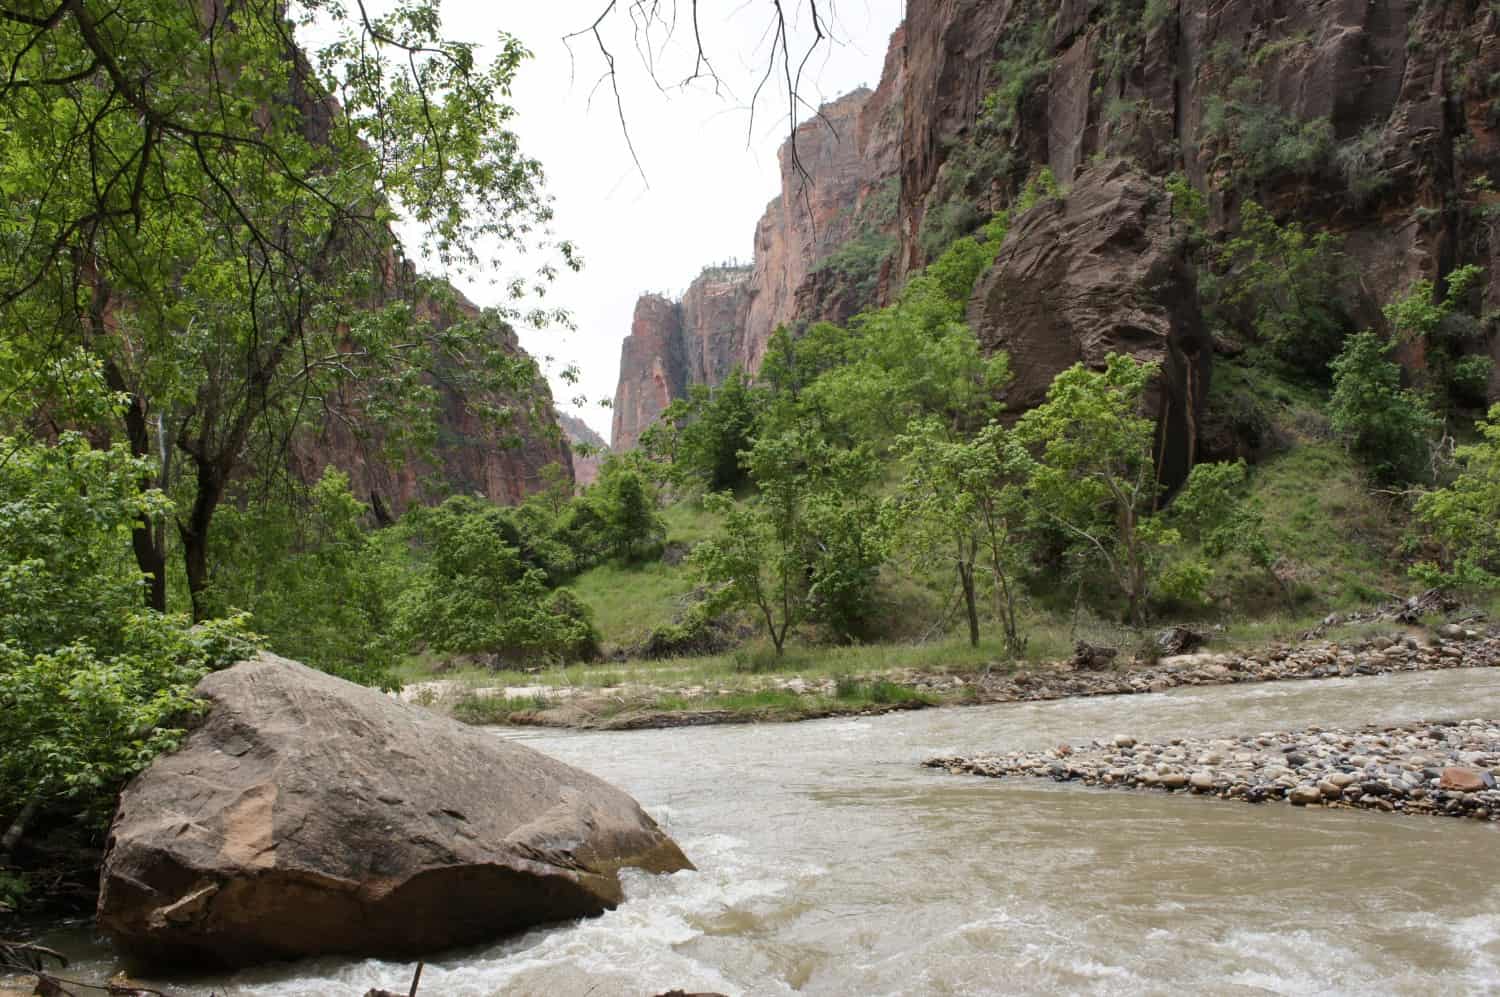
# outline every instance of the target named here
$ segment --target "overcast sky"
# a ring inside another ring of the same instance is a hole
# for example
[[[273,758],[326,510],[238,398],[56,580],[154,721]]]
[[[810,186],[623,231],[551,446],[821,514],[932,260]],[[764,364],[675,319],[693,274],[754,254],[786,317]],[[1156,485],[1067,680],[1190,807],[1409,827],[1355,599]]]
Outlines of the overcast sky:
[[[549,375],[559,407],[582,416],[608,440],[612,413],[596,403],[614,396],[621,342],[627,334],[636,297],[649,290],[678,295],[707,263],[752,256],[754,225],[779,188],[776,150],[788,132],[785,88],[767,87],[751,131],[748,102],[769,51],[770,0],[719,0],[701,5],[700,22],[711,57],[732,93],[715,97],[710,86],[661,92],[649,79],[623,13],[612,16],[607,41],[616,54],[625,114],[645,178],[632,163],[609,88],[593,89],[604,65],[592,38],[574,38],[572,63],[561,36],[588,26],[608,0],[529,0],[523,4],[489,0],[446,0],[443,6],[446,34],[488,43],[503,29],[520,38],[535,56],[522,67],[513,98],[525,151],[543,163],[556,210],[555,232],[578,245],[586,262],[582,273],[560,275],[548,300],[574,313],[577,331],[520,329],[523,345],[540,360],[551,357]],[[838,0],[833,9],[837,44],[820,49],[804,74],[804,97],[828,101],[861,85],[877,85],[889,37],[902,18],[903,0]],[[685,78],[692,64],[691,32],[684,22],[670,43],[655,35],[658,76],[665,82]],[[481,274],[456,282],[480,304],[499,304],[503,295]],[[809,23],[798,23],[790,40],[794,55],[811,39]],[[574,387],[561,383],[556,373],[569,363],[578,366],[583,379]],[[578,394],[588,398],[582,407],[571,403]]]

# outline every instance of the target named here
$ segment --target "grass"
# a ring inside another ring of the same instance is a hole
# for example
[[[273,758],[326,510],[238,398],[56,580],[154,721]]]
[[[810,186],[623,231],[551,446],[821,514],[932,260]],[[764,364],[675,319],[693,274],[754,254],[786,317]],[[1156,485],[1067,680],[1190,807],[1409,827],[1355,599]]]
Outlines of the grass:
[[[1275,457],[1256,470],[1251,481],[1251,495],[1260,504],[1271,543],[1284,560],[1283,574],[1304,599],[1329,610],[1383,600],[1410,587],[1398,560],[1391,556],[1399,541],[1400,527],[1383,501],[1371,495],[1360,469],[1338,443],[1309,441]]]
[[[685,562],[672,565],[660,561],[638,566],[602,565],[581,574],[569,585],[593,612],[595,625],[605,646],[628,647],[642,642],[656,626],[672,622],[685,607],[695,584],[692,569]],[[671,505],[662,512],[668,546],[689,550],[715,533],[719,518],[704,510],[695,498]]]

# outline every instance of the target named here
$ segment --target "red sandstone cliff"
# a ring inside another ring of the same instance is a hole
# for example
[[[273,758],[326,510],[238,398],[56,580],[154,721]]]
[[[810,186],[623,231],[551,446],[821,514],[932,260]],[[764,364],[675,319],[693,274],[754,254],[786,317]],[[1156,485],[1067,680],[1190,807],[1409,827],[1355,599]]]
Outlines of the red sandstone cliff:
[[[477,495],[502,504],[515,504],[543,486],[542,468],[559,463],[570,477],[573,473],[572,452],[561,430],[548,386],[508,325],[496,323],[490,332],[504,352],[533,368],[535,376],[529,391],[505,394],[489,392],[474,396],[455,379],[444,378],[440,372],[426,378],[437,396],[435,445],[400,459],[387,452],[384,436],[363,417],[363,402],[357,397],[326,399],[327,418],[315,433],[305,434],[293,447],[293,470],[306,481],[316,480],[329,464],[349,474],[353,494],[370,503],[378,519],[394,518],[414,504],[434,504],[456,494]],[[455,291],[452,302],[443,307],[427,299],[418,303],[418,315],[440,328],[446,319],[475,318],[481,311]]]
[[[1049,168],[1067,195],[1016,221],[970,305],[969,322],[984,345],[1012,353],[1015,405],[1029,405],[1061,367],[1117,348],[1163,361],[1163,455],[1179,470],[1193,458],[1211,359],[1190,271],[1165,199],[1167,177],[1179,173],[1208,201],[1210,238],[1233,234],[1245,198],[1257,198],[1278,216],[1338,233],[1359,274],[1348,304],[1358,324],[1380,326],[1382,307],[1421,278],[1435,279],[1468,262],[1487,269],[1482,310],[1500,313],[1500,8],[1485,0],[1417,4],[1401,0],[1165,0],[909,0],[905,25],[894,35],[879,90],[842,97],[797,130],[795,165],[788,145],[781,156],[782,190],[758,226],[744,327],[712,344],[683,329],[698,353],[734,357],[753,373],[776,326],[848,315],[889,298],[894,286],[946,244],[1012,203],[1029,176]],[[689,373],[681,352],[669,359],[645,338],[626,343],[619,397],[675,397],[691,383],[715,383],[708,364]],[[666,400],[616,411],[616,443],[629,446]],[[1494,358],[1490,398],[1500,398],[1500,323],[1491,319],[1478,347]],[[1420,368],[1421,348],[1412,347],[1404,359]]]
[[[587,447],[588,453],[580,453],[575,449],[572,454],[572,463],[575,483],[578,489],[586,488],[597,480],[600,468],[609,451],[608,443],[582,419],[567,413],[558,412],[558,421],[570,445]]]
[[[614,409],[613,448],[628,450],[671,400],[684,396],[691,384],[719,384],[736,366],[753,373],[758,370],[771,334],[783,324],[821,320],[842,321],[879,301],[885,288],[886,258],[895,249],[896,201],[902,78],[898,68],[902,33],[897,30],[878,89],[861,89],[823,106],[816,118],[802,124],[779,152],[782,193],[770,202],[755,231],[753,267],[710,267],[692,283],[679,304],[649,294],[638,302],[631,332],[624,343]],[[839,253],[857,239],[859,253]]]

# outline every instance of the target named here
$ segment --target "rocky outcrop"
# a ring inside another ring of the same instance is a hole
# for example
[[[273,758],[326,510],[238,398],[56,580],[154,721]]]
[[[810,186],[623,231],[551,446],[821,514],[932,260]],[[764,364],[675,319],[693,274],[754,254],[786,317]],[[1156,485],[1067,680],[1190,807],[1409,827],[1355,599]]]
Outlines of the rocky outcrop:
[[[1021,411],[1043,402],[1053,377],[1076,362],[1101,367],[1109,354],[1119,353],[1160,365],[1162,371],[1146,404],[1161,426],[1159,465],[1165,483],[1174,486],[1184,479],[1194,459],[1196,432],[1207,395],[1211,349],[1204,336],[1194,272],[1173,229],[1171,203],[1157,183],[1118,160],[1083,171],[1065,198],[1046,200],[1015,221],[990,271],[981,279],[969,307],[969,322],[986,352],[1007,352],[1015,375],[1005,391],[1009,409]]]
[[[489,939],[539,923],[599,914],[624,900],[617,872],[627,865],[663,873],[691,867],[681,851],[627,795],[586,773],[521,746],[286,660],[264,654],[204,679],[197,690],[211,703],[207,717],[178,751],[160,757],[125,790],[108,840],[98,910],[99,924],[128,960],[161,968],[198,964],[231,966],[320,954],[413,955]]]
[[[619,379],[613,405],[611,447],[619,453],[634,447],[643,431],[651,425],[672,400],[685,396],[687,382],[683,350],[680,305],[658,295],[646,295],[637,301],[629,335],[622,342]]]
[[[1415,4],[1400,0],[1313,0],[1292,5],[1251,0],[913,0],[892,42],[879,89],[852,93],[800,128],[781,155],[782,192],[757,227],[749,309],[741,338],[724,344],[754,374],[774,328],[827,318],[837,321],[889,298],[893,289],[953,239],[1015,202],[1025,183],[1046,167],[1074,200],[1094,202],[1097,166],[1128,161],[1139,183],[1160,189],[1177,174],[1206,200],[1209,239],[1233,237],[1246,199],[1254,198],[1281,218],[1337,234],[1354,266],[1344,308],[1357,326],[1381,327],[1384,306],[1420,279],[1436,279],[1469,262],[1486,268],[1486,283],[1470,304],[1475,314],[1500,314],[1500,9],[1477,0]],[[976,331],[986,343],[1016,342],[1014,396],[1024,403],[1065,357],[1094,362],[1101,352],[1022,333],[980,306]],[[1168,288],[1151,290],[1133,313],[1155,315],[1137,334],[1123,320],[1093,339],[1101,348],[1130,339],[1187,345],[1181,330],[1194,308],[1164,299],[1185,291],[1173,266]],[[1128,254],[1093,242],[1093,283],[1140,287],[1144,273]],[[1201,398],[1169,407],[1164,439],[1176,478],[1196,441],[1186,417]],[[1490,398],[1500,400],[1500,323],[1492,319],[1462,347],[1493,357]],[[1066,239],[1083,221],[1018,226],[1040,260],[1048,238]],[[1169,362],[1165,393],[1186,402],[1188,364],[1169,347],[1156,355]],[[645,363],[622,369],[621,392],[637,394]],[[982,284],[1019,289],[1014,252],[1007,273]],[[1417,343],[1402,354],[1414,371],[1425,364]],[[1065,240],[1051,248],[1053,258],[1072,251]],[[1126,235],[1123,204],[1113,231]],[[1156,220],[1141,230],[1156,243]]]
[[[1380,326],[1381,307],[1420,278],[1436,279],[1464,263],[1478,263],[1489,272],[1482,310],[1500,307],[1500,169],[1500,11],[1483,3],[1410,4],[1400,0],[1325,0],[1269,5],[1258,0],[1175,0],[1166,4],[1093,0],[955,0],[946,4],[908,4],[901,176],[901,265],[908,271],[927,261],[923,237],[941,214],[967,204],[974,218],[1009,204],[1027,177],[1045,165],[1064,186],[1080,182],[1093,162],[1122,157],[1158,181],[1179,172],[1207,199],[1211,232],[1233,233],[1245,198],[1257,198],[1279,216],[1339,234],[1359,276],[1349,291],[1349,310],[1359,324]],[[1496,329],[1489,329],[1488,349],[1500,358]],[[1421,366],[1420,350],[1407,360]]]
[[[608,455],[609,447],[605,440],[585,422],[576,416],[559,412],[558,419],[566,438],[575,448],[571,455],[575,483],[578,489],[586,488],[597,480],[600,467]],[[578,447],[584,448],[587,452],[579,453]]]

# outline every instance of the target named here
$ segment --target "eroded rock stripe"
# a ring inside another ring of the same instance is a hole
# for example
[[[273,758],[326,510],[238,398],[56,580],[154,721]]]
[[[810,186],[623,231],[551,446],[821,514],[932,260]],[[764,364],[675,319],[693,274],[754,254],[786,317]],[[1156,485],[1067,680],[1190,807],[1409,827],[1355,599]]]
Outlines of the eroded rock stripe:
[[[1079,747],[1063,745],[1044,751],[929,759],[924,765],[953,772],[994,777],[1014,776],[1078,782],[1093,786],[1186,792],[1248,802],[1284,800],[1296,806],[1316,805],[1500,820],[1500,722],[1493,720],[1439,721],[1353,729],[1307,728],[1289,732],[1260,733],[1232,738],[1182,738],[1164,742],[1140,743],[1125,734]]]

